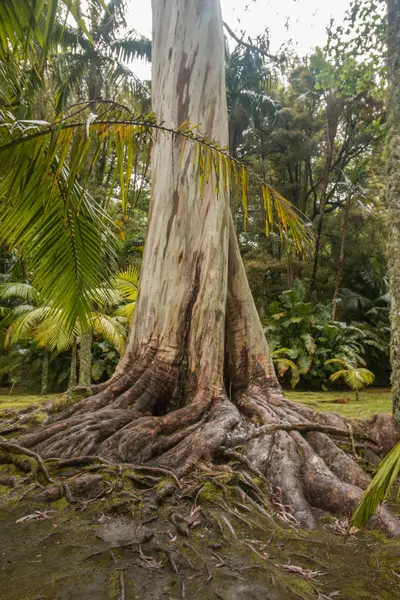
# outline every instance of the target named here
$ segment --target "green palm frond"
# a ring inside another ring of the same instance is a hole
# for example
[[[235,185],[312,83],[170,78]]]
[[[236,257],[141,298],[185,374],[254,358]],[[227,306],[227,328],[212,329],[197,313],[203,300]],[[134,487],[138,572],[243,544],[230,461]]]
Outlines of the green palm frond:
[[[4,300],[8,300],[18,298],[24,301],[30,302],[36,305],[40,304],[41,298],[39,292],[30,284],[22,282],[8,282],[0,285],[0,299]]]
[[[90,43],[94,43],[82,14],[82,0],[38,0],[34,2],[30,0],[2,0],[0,15],[0,60],[6,59],[10,52],[10,45],[14,48],[20,43],[26,51],[30,48],[34,48],[34,43],[41,50],[38,54],[41,66],[46,63],[48,50],[51,46],[53,35],[53,29],[56,25],[57,12],[63,7],[74,20],[80,30],[85,33]],[[105,8],[104,0],[90,0],[89,4],[93,7]]]
[[[115,278],[114,283],[116,288],[120,293],[124,299],[131,302],[135,302],[137,298],[138,289],[139,285],[139,279],[140,275],[139,270],[136,266],[131,265],[124,271],[119,272]]]
[[[331,374],[329,378],[330,382],[335,382],[341,379],[353,390],[359,390],[368,385],[372,384],[376,376],[369,370],[363,367],[357,367],[352,364],[343,358],[335,358],[325,361],[326,365],[335,364],[345,367]]]
[[[78,320],[84,322],[89,314],[93,288],[99,287],[101,271],[107,276],[106,264],[111,264],[114,254],[114,237],[111,230],[112,223],[105,213],[89,196],[75,178],[83,159],[85,141],[84,137],[79,138],[77,152],[69,167],[65,164],[71,136],[54,133],[49,141],[46,137],[32,137],[21,145],[7,144],[0,145],[0,207],[2,211],[0,226],[0,238],[11,247],[18,247],[22,255],[28,255],[34,276],[33,284],[44,297],[51,298],[54,305],[62,310],[70,325]],[[23,124],[17,135],[24,135],[27,129],[37,131],[42,126],[32,122]],[[15,132],[6,120],[2,132],[3,137],[15,139]]]
[[[151,62],[151,41],[144,37],[138,35],[135,31],[131,31],[122,39],[117,39],[110,44],[110,52],[120,61],[129,62],[135,59],[143,59]]]
[[[124,300],[123,296],[117,288],[102,286],[93,290],[92,289],[93,296],[96,300],[96,303],[103,309],[111,309],[121,304]]]
[[[34,329],[32,338],[42,347],[45,347],[49,350],[57,349],[59,352],[70,349],[79,332],[77,324],[72,327],[66,327],[64,314],[59,310],[51,309],[47,317],[42,320]]]
[[[87,74],[89,67],[89,63],[85,56],[64,54],[59,56],[56,61],[53,61],[54,68],[53,72],[57,88],[55,96],[55,102],[56,114],[59,114],[62,110],[66,108],[68,101],[74,92],[82,86],[82,82]]]
[[[125,341],[127,330],[118,318],[113,317],[97,312],[91,312],[91,322],[93,331],[100,335],[109,342],[122,354],[124,349]]]
[[[136,302],[132,302],[125,304],[117,308],[114,314],[118,317],[121,317],[126,320],[129,326],[132,324],[135,309],[136,305]]]
[[[37,307],[32,307],[28,305],[22,305],[13,310],[8,317],[8,321],[11,321],[6,333],[5,342],[5,346],[11,346],[24,339],[32,339],[37,326],[51,315],[54,309],[45,306]]]
[[[367,523],[369,519],[376,511],[379,504],[385,500],[393,487],[400,472],[400,443],[398,443],[387,455],[380,464],[376,473],[373,479],[363,495],[358,506],[351,519],[351,525],[361,528]]]

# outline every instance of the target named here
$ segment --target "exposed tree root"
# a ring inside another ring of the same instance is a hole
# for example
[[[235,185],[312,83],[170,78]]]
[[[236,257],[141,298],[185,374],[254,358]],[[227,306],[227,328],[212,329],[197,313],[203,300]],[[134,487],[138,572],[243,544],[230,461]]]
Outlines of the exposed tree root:
[[[307,528],[317,528],[321,511],[350,517],[370,479],[358,463],[354,452],[368,446],[378,454],[380,438],[367,422],[350,425],[345,419],[330,413],[317,413],[286,400],[276,385],[257,386],[239,395],[236,402],[223,395],[209,399],[205,393],[197,395],[190,404],[163,414],[159,414],[169,388],[167,384],[159,388],[159,377],[153,386],[145,376],[146,368],[137,369],[135,383],[132,374],[119,376],[93,397],[73,402],[61,412],[56,400],[46,406],[47,415],[43,425],[32,427],[14,440],[0,442],[0,448],[8,454],[14,452],[34,457],[47,482],[52,482],[45,460],[51,471],[76,467],[83,470],[121,474],[128,469],[131,473],[128,478],[148,489],[153,489],[159,478],[168,478],[175,490],[182,490],[181,478],[189,477],[199,464],[216,464],[220,476],[225,477],[227,460],[240,465],[241,473],[238,482],[243,505],[250,505],[267,513],[265,493],[258,484],[268,488],[268,494],[295,523]],[[385,507],[381,507],[370,524],[381,529],[391,536],[400,537],[400,522]],[[56,489],[70,500],[77,495],[68,483]],[[17,417],[27,426],[29,412]],[[160,498],[171,493],[167,488],[154,496]],[[144,396],[147,412],[140,406]],[[339,445],[348,446],[349,454]],[[216,488],[220,484],[213,478]]]

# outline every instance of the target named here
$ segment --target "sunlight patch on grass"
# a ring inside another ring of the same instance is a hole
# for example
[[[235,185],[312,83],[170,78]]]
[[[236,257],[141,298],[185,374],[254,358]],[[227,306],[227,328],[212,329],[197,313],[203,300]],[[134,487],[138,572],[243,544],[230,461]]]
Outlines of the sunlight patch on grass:
[[[390,414],[392,410],[391,393],[389,388],[370,388],[360,392],[359,397],[359,401],[356,401],[355,393],[350,391],[342,390],[331,392],[325,392],[321,391],[315,392],[285,391],[286,397],[291,400],[308,406],[318,411],[334,412],[345,417],[354,418],[369,418],[378,413],[385,413]],[[350,402],[346,403],[333,402],[333,401],[346,399]]]

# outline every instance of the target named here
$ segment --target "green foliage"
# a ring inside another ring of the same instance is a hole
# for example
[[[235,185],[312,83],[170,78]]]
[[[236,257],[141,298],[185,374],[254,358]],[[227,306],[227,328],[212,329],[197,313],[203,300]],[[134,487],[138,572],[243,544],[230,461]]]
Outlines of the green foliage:
[[[372,372],[365,368],[356,366],[346,360],[337,358],[327,360],[326,365],[338,365],[344,367],[336,371],[330,375],[329,380],[332,382],[336,382],[341,379],[353,390],[357,391],[368,385],[370,385],[374,382],[375,376]]]
[[[329,306],[315,305],[305,301],[305,289],[300,280],[295,280],[293,288],[281,294],[278,301],[272,302],[269,306],[269,313],[266,323],[265,331],[272,353],[272,357],[279,375],[285,383],[289,381],[293,388],[301,382],[305,386],[325,388],[329,380],[334,383],[340,376],[331,377],[332,369],[331,365],[339,363],[349,369],[348,382],[357,386],[359,381],[363,381],[363,386],[372,383],[371,378],[372,373],[365,368],[365,358],[371,346],[384,350],[378,335],[365,324],[348,324],[331,320]],[[356,369],[353,365],[363,365]]]
[[[398,443],[387,455],[380,464],[373,479],[364,493],[358,506],[351,519],[351,524],[357,527],[361,527],[365,526],[369,519],[376,511],[379,504],[385,500],[396,482],[398,476],[400,472],[400,443]]]

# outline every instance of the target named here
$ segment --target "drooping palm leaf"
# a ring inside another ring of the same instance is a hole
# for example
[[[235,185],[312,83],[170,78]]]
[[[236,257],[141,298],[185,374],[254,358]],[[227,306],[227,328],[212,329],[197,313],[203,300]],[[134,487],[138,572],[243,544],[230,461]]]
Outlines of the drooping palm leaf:
[[[114,250],[113,245],[112,223],[103,210],[92,200],[75,179],[77,169],[75,160],[68,169],[64,149],[70,140],[55,133],[50,141],[44,137],[32,138],[20,146],[6,145],[0,148],[0,207],[2,214],[0,225],[0,238],[11,247],[18,247],[21,253],[28,256],[34,275],[33,285],[46,297],[52,299],[54,305],[62,309],[70,324],[78,320],[84,322],[89,314],[93,288],[99,287],[101,273],[107,274],[107,267],[112,259]],[[2,131],[1,137],[15,138],[15,132],[6,126]],[[38,128],[37,124],[29,123],[25,129]]]
[[[351,519],[351,525],[358,527],[362,527],[367,523],[369,519],[376,511],[379,504],[385,500],[393,487],[400,472],[400,443],[398,443],[387,455],[380,464],[374,478],[364,493],[356,510]]]

